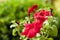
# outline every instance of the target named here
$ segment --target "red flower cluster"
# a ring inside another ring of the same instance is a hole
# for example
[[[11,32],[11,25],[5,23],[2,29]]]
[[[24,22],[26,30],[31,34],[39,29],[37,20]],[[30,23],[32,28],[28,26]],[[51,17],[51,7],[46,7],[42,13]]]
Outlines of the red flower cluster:
[[[39,34],[40,30],[40,29],[42,26],[40,22],[41,21],[36,21],[38,22],[29,23],[31,24],[25,23],[25,29],[23,33],[22,31],[22,35],[24,35],[28,37],[29,38],[35,37],[38,32]]]
[[[34,5],[28,9],[28,15],[30,18],[30,13],[34,12],[37,8],[38,6],[36,4]]]
[[[25,29],[22,33],[22,35],[24,35],[28,37],[29,38],[35,37],[38,32],[39,34],[41,27],[42,29],[43,25],[42,27],[43,23],[47,18],[46,16],[50,16],[50,12],[46,10],[40,10],[40,12],[36,12],[34,15],[34,22],[30,23],[31,24],[25,23],[24,27],[25,25]],[[29,11],[29,13],[33,11],[34,8],[36,8],[36,6],[32,6],[32,7]]]
[[[37,8],[38,6],[36,4],[34,5],[28,9],[28,13],[34,12]]]

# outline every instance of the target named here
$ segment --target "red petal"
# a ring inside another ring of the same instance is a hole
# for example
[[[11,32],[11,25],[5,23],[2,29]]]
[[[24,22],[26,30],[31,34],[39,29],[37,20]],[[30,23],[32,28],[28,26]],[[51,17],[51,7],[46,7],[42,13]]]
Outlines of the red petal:
[[[29,30],[30,29],[26,29],[22,32],[23,33],[21,34],[26,36],[28,34]]]
[[[27,36],[29,38],[35,37],[36,35],[36,31],[34,29],[30,29],[32,30],[29,30],[29,32]]]

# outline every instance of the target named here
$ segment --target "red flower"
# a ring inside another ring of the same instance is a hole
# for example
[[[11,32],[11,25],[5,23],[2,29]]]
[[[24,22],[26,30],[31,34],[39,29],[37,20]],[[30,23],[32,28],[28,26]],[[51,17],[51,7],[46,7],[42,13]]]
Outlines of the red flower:
[[[42,28],[40,21],[35,22],[30,24],[25,24],[25,29],[22,33],[22,35],[24,35],[28,37],[29,38],[35,37],[37,33],[39,33],[41,28]]]
[[[36,5],[31,6],[33,7],[28,8],[28,15],[30,18],[30,13],[34,12],[37,8],[39,6],[35,4]]]
[[[38,6],[36,4],[34,5],[28,9],[28,13],[34,12],[37,8]]]
[[[36,36],[36,31],[35,31],[33,26],[32,23],[30,24],[25,24],[25,29],[23,33],[22,31],[22,35],[24,35],[28,37],[28,38],[32,38],[32,37]]]
[[[36,19],[40,21],[42,23],[47,19],[45,15],[41,15],[40,13],[35,13],[34,15],[34,19]]]
[[[25,23],[24,27],[25,25],[25,30],[22,32],[23,33],[21,34],[26,36],[31,28],[33,27],[32,24],[29,24]]]
[[[42,28],[42,23],[40,21],[36,21],[35,23],[34,21],[34,28],[36,31],[36,33],[39,33],[41,28]]]
[[[40,10],[40,15],[45,16],[43,15],[47,16],[51,16],[49,15],[53,16],[53,14],[51,14],[51,12],[47,10]]]
[[[40,10],[39,14],[42,16],[49,16],[50,14],[50,12],[46,10]]]
[[[21,34],[26,36],[28,34],[29,30],[29,29],[25,28],[26,29],[22,32],[23,33]]]
[[[28,38],[31,38],[36,36],[36,34],[37,34],[35,29],[30,29],[28,34],[27,35]]]
[[[28,37],[28,38],[32,38],[36,36],[36,34],[40,32],[40,30],[43,26],[43,22],[47,19],[46,16],[50,16],[50,12],[46,10],[39,10],[41,11],[34,14],[34,19],[37,19],[36,21],[34,20],[34,22],[29,24],[27,23],[25,23],[24,27],[25,25],[25,29],[22,33],[22,35],[24,35]],[[37,6],[35,5],[36,6],[32,6],[29,10],[29,15],[31,11],[32,13]]]
[[[40,20],[41,24],[42,23],[47,19],[49,19],[45,16],[51,16],[49,15],[53,16],[53,14],[51,15],[50,11],[44,10],[39,10],[41,11],[34,14],[34,19]]]

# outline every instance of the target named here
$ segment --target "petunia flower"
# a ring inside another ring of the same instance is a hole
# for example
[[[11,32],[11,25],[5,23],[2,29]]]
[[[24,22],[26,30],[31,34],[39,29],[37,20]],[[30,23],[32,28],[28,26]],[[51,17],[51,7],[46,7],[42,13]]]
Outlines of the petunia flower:
[[[22,35],[24,35],[28,37],[29,38],[35,37],[37,33],[36,32],[36,31],[32,25],[32,23],[30,24],[25,24],[25,29],[22,33]]]
[[[50,11],[44,10],[40,10],[40,12],[36,12],[34,15],[34,22],[33,22],[29,24],[30,23],[25,23],[24,26],[25,26],[24,29],[25,29],[22,33],[22,35],[24,35],[29,38],[32,38],[36,36],[38,32],[39,33],[40,33],[40,29],[43,28],[43,24],[46,19],[47,21],[47,16],[52,16],[54,15],[50,15]],[[31,11],[32,13],[34,10],[34,9],[38,6],[34,5],[36,6],[32,6],[29,10],[29,16]]]
[[[24,26],[25,26],[23,33],[22,31],[22,35],[25,35],[26,36],[31,28],[32,28],[32,24],[28,24],[26,22]]]
[[[33,7],[28,8],[28,15],[30,18],[30,13],[34,12],[37,8],[39,6],[35,4],[36,5],[31,6]]]
[[[34,15],[34,19],[36,19],[40,21],[42,23],[47,19],[45,15],[42,15],[38,13],[35,13]]]
[[[36,34],[37,34],[35,29],[30,29],[27,35],[28,38],[32,38],[36,36]]]
[[[34,22],[29,24],[25,24],[25,29],[22,33],[22,35],[24,35],[28,37],[29,38],[35,37],[38,32],[39,34],[41,27],[42,29],[42,23],[41,25],[40,21],[36,21]]]
[[[34,21],[34,28],[36,31],[36,33],[39,33],[41,28],[42,28],[42,23],[40,21],[36,21],[35,23]]]

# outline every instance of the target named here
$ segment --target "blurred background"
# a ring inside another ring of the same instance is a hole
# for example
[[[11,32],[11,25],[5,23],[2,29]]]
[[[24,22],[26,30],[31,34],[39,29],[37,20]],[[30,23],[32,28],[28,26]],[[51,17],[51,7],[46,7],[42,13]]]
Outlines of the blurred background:
[[[13,36],[12,33],[12,29],[10,28],[11,22],[12,20],[16,20],[16,21],[20,20],[24,20],[25,16],[27,16],[27,12],[28,8],[32,6],[34,4],[38,4],[38,8],[40,9],[41,8],[49,8],[47,9],[52,8],[53,8],[53,13],[55,14],[55,18],[56,16],[58,20],[57,19],[57,24],[56,24],[58,28],[58,36],[53,38],[55,39],[53,40],[60,40],[60,0],[0,0],[0,40],[19,40],[19,36],[17,35],[18,36]]]

